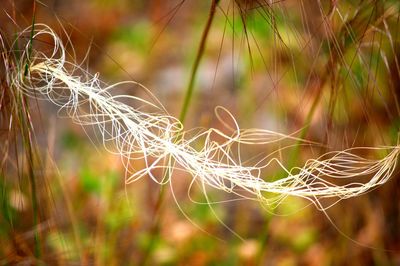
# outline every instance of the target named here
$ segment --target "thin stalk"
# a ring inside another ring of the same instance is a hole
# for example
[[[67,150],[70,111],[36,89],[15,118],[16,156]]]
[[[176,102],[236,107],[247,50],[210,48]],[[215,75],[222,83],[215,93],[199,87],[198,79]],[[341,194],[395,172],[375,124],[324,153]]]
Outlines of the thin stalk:
[[[154,209],[153,216],[154,221],[150,229],[150,239],[143,256],[139,265],[148,265],[150,256],[156,244],[160,232],[161,212],[162,208],[161,207],[165,197],[165,187],[161,186]]]
[[[39,226],[39,208],[37,192],[37,187],[36,180],[34,172],[34,153],[32,145],[32,128],[30,123],[30,119],[28,103],[26,96],[22,95],[18,92],[17,95],[17,101],[18,115],[20,122],[22,138],[25,149],[27,159],[28,171],[28,175],[30,182],[31,197],[32,203],[33,213],[34,235],[34,253],[36,258],[40,259],[41,255],[40,243]],[[35,26],[36,10],[36,3],[37,2],[33,1],[33,8],[32,25],[30,35],[30,41],[27,54],[27,61],[25,67],[24,73],[24,77],[26,77],[28,73],[29,69],[29,64],[33,46],[33,38]]]
[[[28,76],[27,75],[29,71],[30,57],[32,52],[33,44],[33,38],[35,27],[35,21],[36,13],[35,11],[36,7],[35,2],[34,0],[33,10],[32,25],[30,35],[30,40],[29,44],[27,57],[27,61],[25,65],[24,76]]]
[[[200,43],[194,63],[192,67],[189,83],[186,91],[184,100],[179,118],[183,124],[185,119],[186,118],[190,102],[192,98],[194,90],[194,86],[199,66],[205,50],[207,40],[215,14],[217,6],[219,0],[212,0],[208,18],[204,29],[202,35]]]
[[[36,180],[34,172],[34,153],[33,148],[31,144],[32,142],[31,135],[32,129],[30,125],[28,110],[25,97],[22,97],[18,92],[17,98],[17,102],[18,114],[21,132],[23,144],[25,148],[25,152],[27,160],[28,171],[28,175],[30,183],[31,197],[32,202],[33,214],[34,234],[34,252],[36,259],[41,257],[40,247],[39,224],[39,208],[37,192],[37,187]]]
[[[189,83],[186,91],[184,101],[181,110],[179,118],[182,123],[184,123],[186,117],[191,99],[193,95],[194,90],[194,86],[199,66],[205,49],[206,43],[211,27],[213,20],[215,16],[216,8],[219,0],[212,0],[208,18],[204,29],[202,35],[199,48],[198,49],[194,63],[192,67]],[[165,197],[165,190],[164,186],[161,186],[154,209],[154,222],[150,230],[151,238],[143,256],[140,265],[147,265],[149,262],[149,258],[155,245],[160,232],[161,212],[161,207]]]

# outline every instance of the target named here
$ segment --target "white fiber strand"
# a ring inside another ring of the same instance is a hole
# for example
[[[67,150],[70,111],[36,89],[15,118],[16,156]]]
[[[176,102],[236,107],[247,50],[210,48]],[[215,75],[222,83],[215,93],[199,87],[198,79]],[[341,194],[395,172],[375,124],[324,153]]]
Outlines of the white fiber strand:
[[[117,83],[109,86],[99,80],[98,75],[91,75],[84,69],[66,60],[65,49],[59,37],[46,25],[36,24],[32,42],[42,35],[50,36],[53,42],[51,54],[33,50],[29,57],[29,72],[26,76],[20,71],[11,72],[9,79],[13,87],[20,89],[26,94],[36,98],[40,96],[51,101],[65,111],[77,123],[84,126],[90,125],[98,128],[104,145],[109,151],[120,155],[126,169],[126,183],[130,183],[147,175],[159,184],[169,183],[168,175],[160,181],[151,172],[156,168],[165,170],[172,175],[174,169],[184,170],[199,182],[214,188],[246,197],[250,195],[265,204],[273,206],[287,196],[296,196],[310,200],[320,209],[325,209],[319,202],[325,198],[332,198],[336,201],[360,195],[386,182],[395,170],[400,150],[399,146],[376,148],[357,148],[364,149],[389,150],[388,156],[377,160],[367,159],[353,154],[355,148],[337,152],[330,152],[318,158],[307,161],[304,166],[289,170],[276,158],[269,158],[251,166],[244,164],[240,159],[238,145],[270,144],[285,140],[302,141],[290,135],[286,135],[266,130],[255,129],[241,130],[235,121],[234,135],[227,135],[221,131],[213,128],[201,132],[189,139],[179,120],[165,113],[163,107],[135,96],[122,95],[114,96],[110,93],[112,89],[125,84],[141,85],[130,81]],[[278,164],[286,174],[284,178],[270,182],[261,177],[264,169],[273,163]],[[132,169],[131,161],[139,159],[145,161],[145,168],[138,170]],[[19,69],[24,69],[29,51],[28,43],[19,63]],[[220,143],[212,140],[210,136],[216,134],[225,140]],[[205,144],[199,149],[194,147],[200,138]],[[361,177],[369,179],[364,182],[351,181]],[[126,99],[134,102],[136,107],[126,104]],[[342,183],[346,181],[345,185],[335,185],[335,179]],[[146,112],[149,106],[157,112]],[[27,34],[32,30],[28,28],[22,34]]]

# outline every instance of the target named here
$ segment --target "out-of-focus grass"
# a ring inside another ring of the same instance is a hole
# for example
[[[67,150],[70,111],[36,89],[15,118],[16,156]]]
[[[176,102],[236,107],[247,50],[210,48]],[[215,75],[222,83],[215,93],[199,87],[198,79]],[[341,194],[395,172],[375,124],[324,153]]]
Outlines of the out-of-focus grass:
[[[54,126],[54,109],[40,102],[40,117],[36,103],[30,109],[42,161],[50,162],[32,170],[41,179],[37,189],[41,220],[35,226],[32,195],[27,177],[29,162],[10,151],[1,172],[0,263],[36,263],[34,237],[37,230],[40,235],[41,261],[48,264],[138,265],[146,257],[147,264],[176,265],[304,265],[359,264],[396,265],[399,261],[400,217],[398,176],[387,185],[360,198],[344,201],[326,212],[332,221],[300,199],[289,198],[275,210],[264,209],[257,203],[246,201],[231,201],[231,196],[210,190],[208,196],[212,199],[226,202],[210,205],[193,203],[186,193],[190,179],[179,171],[174,178],[174,191],[179,208],[167,187],[160,207],[155,214],[159,187],[147,179],[128,185],[124,185],[124,172],[119,159],[92,144],[82,130],[66,119],[57,119]],[[336,1],[336,13],[327,1],[318,6],[319,1],[287,1],[261,7],[248,4],[248,9],[244,11],[245,1],[220,1],[193,82],[194,92],[186,115],[186,126],[223,127],[212,114],[215,105],[222,105],[231,110],[243,127],[258,127],[287,132],[303,129],[304,137],[325,144],[327,150],[364,145],[372,146],[395,144],[398,138],[399,110],[399,5],[396,1]],[[179,9],[173,9],[175,3],[167,1],[88,1],[84,3],[58,1],[54,9],[38,6],[37,21],[57,25],[55,14],[59,15],[78,53],[78,60],[83,57],[92,37],[94,42],[88,64],[93,71],[101,70],[103,80],[125,80],[129,75],[145,84],[175,117],[179,115],[210,6],[211,1],[199,3],[187,0]],[[295,147],[279,155],[286,163],[297,165],[320,154],[320,150]],[[29,24],[32,11],[29,0],[3,7],[18,14],[17,22]],[[2,96],[1,115],[1,137],[19,148],[21,143],[9,137],[5,100]],[[189,193],[192,199],[205,203],[203,192],[197,186]],[[248,157],[269,153],[262,146],[242,153]],[[151,228],[159,210],[161,215],[156,234]],[[264,175],[269,180],[279,178],[282,173],[272,171]],[[127,93],[147,98],[143,91],[127,89]],[[13,23],[2,13],[1,22],[11,28]],[[240,17],[239,3],[246,17]],[[50,128],[54,128],[55,136],[49,136]],[[95,133],[89,131],[88,135],[94,139]],[[140,170],[142,161],[134,166]],[[2,92],[9,89],[2,85]]]

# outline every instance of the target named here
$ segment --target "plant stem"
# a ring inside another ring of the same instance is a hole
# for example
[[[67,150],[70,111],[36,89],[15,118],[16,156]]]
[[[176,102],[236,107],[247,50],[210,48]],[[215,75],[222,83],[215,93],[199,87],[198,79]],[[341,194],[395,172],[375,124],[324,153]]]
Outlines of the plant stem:
[[[30,126],[30,120],[28,111],[27,100],[18,93],[17,96],[17,104],[19,121],[21,132],[23,144],[27,160],[28,171],[28,175],[30,184],[31,196],[33,212],[33,223],[35,228],[34,239],[34,253],[36,258],[41,258],[40,245],[39,228],[38,230],[39,222],[39,207],[37,193],[37,189],[36,180],[34,172],[34,153],[32,145],[32,141],[31,137],[32,129]]]
[[[200,62],[204,53],[205,48],[208,35],[211,28],[212,23],[215,16],[216,8],[219,1],[217,0],[212,0],[208,18],[204,29],[202,35],[200,43],[194,63],[192,67],[189,83],[186,91],[184,100],[183,104],[179,118],[183,124],[185,119],[186,118],[189,106],[194,90],[194,86]]]
[[[28,167],[28,174],[30,182],[31,196],[33,212],[33,223],[35,228],[34,239],[34,253],[36,258],[40,259],[41,255],[40,243],[39,228],[39,207],[37,193],[37,187],[36,180],[34,172],[34,153],[32,145],[32,129],[30,121],[28,102],[25,95],[18,93],[17,96],[17,105],[19,116],[22,136],[26,154]],[[24,73],[24,77],[26,77],[28,73],[31,54],[32,52],[34,31],[35,27],[36,9],[36,1],[33,1],[33,9],[32,24],[30,36],[30,40],[27,55],[27,61],[25,65]]]
[[[161,212],[161,207],[165,197],[165,187],[161,186],[159,194],[154,208],[153,217],[154,221],[150,229],[150,237],[151,237],[145,251],[144,256],[143,256],[140,264],[138,265],[147,265],[149,262],[149,258],[155,245],[160,232]]]
[[[33,1],[33,8],[32,25],[30,35],[30,40],[28,49],[27,60],[25,67],[24,74],[24,76],[27,76],[29,69],[30,57],[32,52],[33,44],[33,38],[35,27],[36,9],[36,1]]]
[[[179,119],[183,124],[186,117],[188,110],[189,105],[193,94],[196,77],[202,56],[203,56],[207,39],[213,20],[215,16],[216,8],[219,0],[212,0],[208,18],[205,27],[203,31],[201,40],[192,69],[188,87],[186,91],[184,101],[181,110]],[[146,265],[149,263],[149,259],[153,249],[156,244],[156,241],[159,235],[160,224],[161,220],[161,207],[165,197],[165,189],[162,185],[154,208],[154,222],[150,229],[151,238],[143,256],[141,260],[140,265]]]

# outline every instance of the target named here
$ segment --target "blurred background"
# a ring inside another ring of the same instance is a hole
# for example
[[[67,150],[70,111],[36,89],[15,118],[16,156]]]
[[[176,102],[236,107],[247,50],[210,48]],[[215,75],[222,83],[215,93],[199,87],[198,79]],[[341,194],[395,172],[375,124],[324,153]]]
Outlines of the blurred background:
[[[65,41],[69,57],[109,84],[124,80],[133,80],[141,83],[160,101],[171,115],[183,118],[185,128],[223,128],[215,113],[215,107],[222,106],[229,110],[242,128],[261,128],[288,134],[292,133],[323,145],[312,148],[296,146],[284,150],[278,156],[287,166],[302,166],[307,159],[316,158],[326,152],[360,146],[397,145],[400,120],[400,27],[399,1],[393,0],[344,1],[296,0],[275,1],[265,0],[176,1],[154,0],[46,0],[34,2],[30,0],[1,0],[0,30],[9,47],[18,32],[35,23],[46,23]],[[75,124],[50,103],[27,99],[21,115],[7,95],[12,95],[5,83],[5,73],[2,67],[0,135],[1,159],[0,186],[0,264],[99,265],[400,265],[400,181],[397,168],[389,183],[363,196],[342,201],[323,213],[299,198],[288,198],[274,210],[249,200],[235,201],[230,194],[209,190],[208,197],[221,203],[209,205],[194,203],[207,201],[201,190],[195,188],[188,193],[191,178],[179,172],[172,180],[173,191],[167,186],[163,189],[149,178],[125,185],[125,172],[119,157],[107,152],[96,138],[96,133]],[[260,146],[242,153],[251,163],[253,156],[269,154],[268,147]],[[149,93],[135,86],[120,89],[120,93],[149,98]],[[264,180],[275,180],[283,174],[273,168],[264,176]],[[183,106],[191,79],[193,92],[186,113]],[[380,158],[386,154],[364,150],[363,157]],[[30,119],[26,127],[21,121],[21,116]]]

